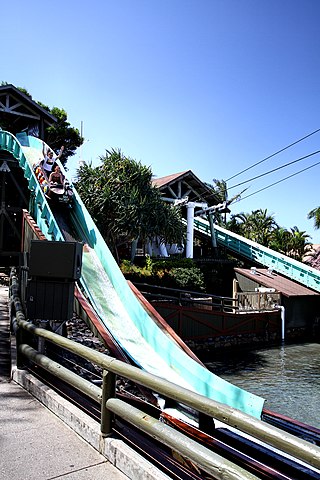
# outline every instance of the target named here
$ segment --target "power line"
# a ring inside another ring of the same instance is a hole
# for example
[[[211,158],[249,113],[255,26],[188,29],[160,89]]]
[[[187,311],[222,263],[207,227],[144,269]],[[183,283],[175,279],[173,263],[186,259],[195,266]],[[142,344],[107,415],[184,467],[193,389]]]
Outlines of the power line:
[[[284,178],[265,187],[242,198],[241,198],[237,201],[239,202],[252,196],[263,191],[276,185],[282,182],[299,174],[316,166],[320,164],[320,161],[316,163],[299,171]]]
[[[291,147],[311,136],[320,131],[320,128],[316,130],[303,137],[287,146],[268,156],[254,164],[239,172],[226,180],[226,182],[227,182],[247,171],[256,166],[273,157]]]
[[[228,190],[240,186],[249,182],[257,179],[279,170],[293,164],[317,154],[320,153],[320,150],[318,150],[314,152],[304,156],[273,169],[269,171],[256,176],[235,185],[228,187]]]

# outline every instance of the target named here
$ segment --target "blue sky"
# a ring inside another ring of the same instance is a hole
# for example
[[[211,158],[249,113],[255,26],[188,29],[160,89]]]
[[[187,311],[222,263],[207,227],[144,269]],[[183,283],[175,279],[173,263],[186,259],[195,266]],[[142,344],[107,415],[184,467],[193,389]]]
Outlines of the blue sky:
[[[86,140],[82,150],[82,157],[96,165],[106,149],[119,148],[127,155],[150,167],[157,177],[190,169],[203,181],[211,183],[214,178],[226,180],[284,147],[320,128],[320,28],[320,2],[315,0],[93,0],[89,3],[72,0],[41,1],[37,0],[17,1],[13,4],[6,2],[1,7],[1,50],[0,79],[27,89],[36,101],[66,109],[71,124],[79,129],[82,121]],[[313,230],[313,221],[307,219],[307,213],[319,204],[319,165],[233,205],[232,213],[247,212],[260,208],[267,209],[281,226],[288,228],[295,226],[311,235],[313,242],[320,243],[320,231]],[[230,196],[243,188],[235,185],[320,149],[320,131],[307,139],[229,181]],[[286,168],[248,183],[246,196],[320,161],[320,153]],[[75,171],[80,153],[69,161],[70,172]]]

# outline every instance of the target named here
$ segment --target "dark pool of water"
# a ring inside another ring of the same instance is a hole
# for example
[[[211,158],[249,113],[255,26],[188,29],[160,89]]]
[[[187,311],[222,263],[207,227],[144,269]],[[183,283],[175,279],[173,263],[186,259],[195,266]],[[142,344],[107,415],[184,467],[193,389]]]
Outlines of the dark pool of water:
[[[205,362],[207,367],[213,372],[228,381],[246,390],[261,396],[266,400],[265,408],[286,415],[313,426],[320,428],[320,344],[307,343],[296,345],[288,345],[254,350],[249,352],[225,353]]]

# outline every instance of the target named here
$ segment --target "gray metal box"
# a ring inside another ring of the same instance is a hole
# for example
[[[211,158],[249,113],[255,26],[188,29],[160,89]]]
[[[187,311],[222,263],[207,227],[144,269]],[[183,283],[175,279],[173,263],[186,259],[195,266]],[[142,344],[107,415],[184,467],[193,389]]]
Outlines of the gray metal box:
[[[64,282],[29,280],[27,286],[27,294],[26,298],[27,316],[29,320],[49,320],[62,321],[69,320],[73,314],[74,294],[75,282]]]
[[[29,266],[29,274],[33,277],[58,278],[75,280],[79,279],[81,275],[82,259],[82,252],[83,244],[79,242],[68,242],[50,241],[32,240],[31,244]]]

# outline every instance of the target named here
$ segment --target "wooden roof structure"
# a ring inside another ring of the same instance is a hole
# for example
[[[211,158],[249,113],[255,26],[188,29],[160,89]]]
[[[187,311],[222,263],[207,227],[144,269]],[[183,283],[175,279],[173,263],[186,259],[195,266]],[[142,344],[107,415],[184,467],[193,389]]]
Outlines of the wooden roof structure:
[[[273,288],[279,292],[283,295],[287,297],[310,296],[319,296],[320,294],[311,289],[285,277],[275,272],[268,269],[262,268],[254,268],[250,269],[240,268],[235,268],[234,271],[239,274],[266,288]]]
[[[205,202],[210,206],[217,204],[219,201],[210,188],[197,177],[191,170],[184,171],[159,178],[152,179],[152,184],[158,188],[163,196],[164,200],[171,201],[180,200],[187,197],[189,202]]]
[[[57,122],[57,119],[45,109],[27,95],[11,84],[9,84],[0,86],[0,119],[5,119],[10,125],[10,132],[14,134],[25,130],[28,134],[44,139],[45,128]]]

